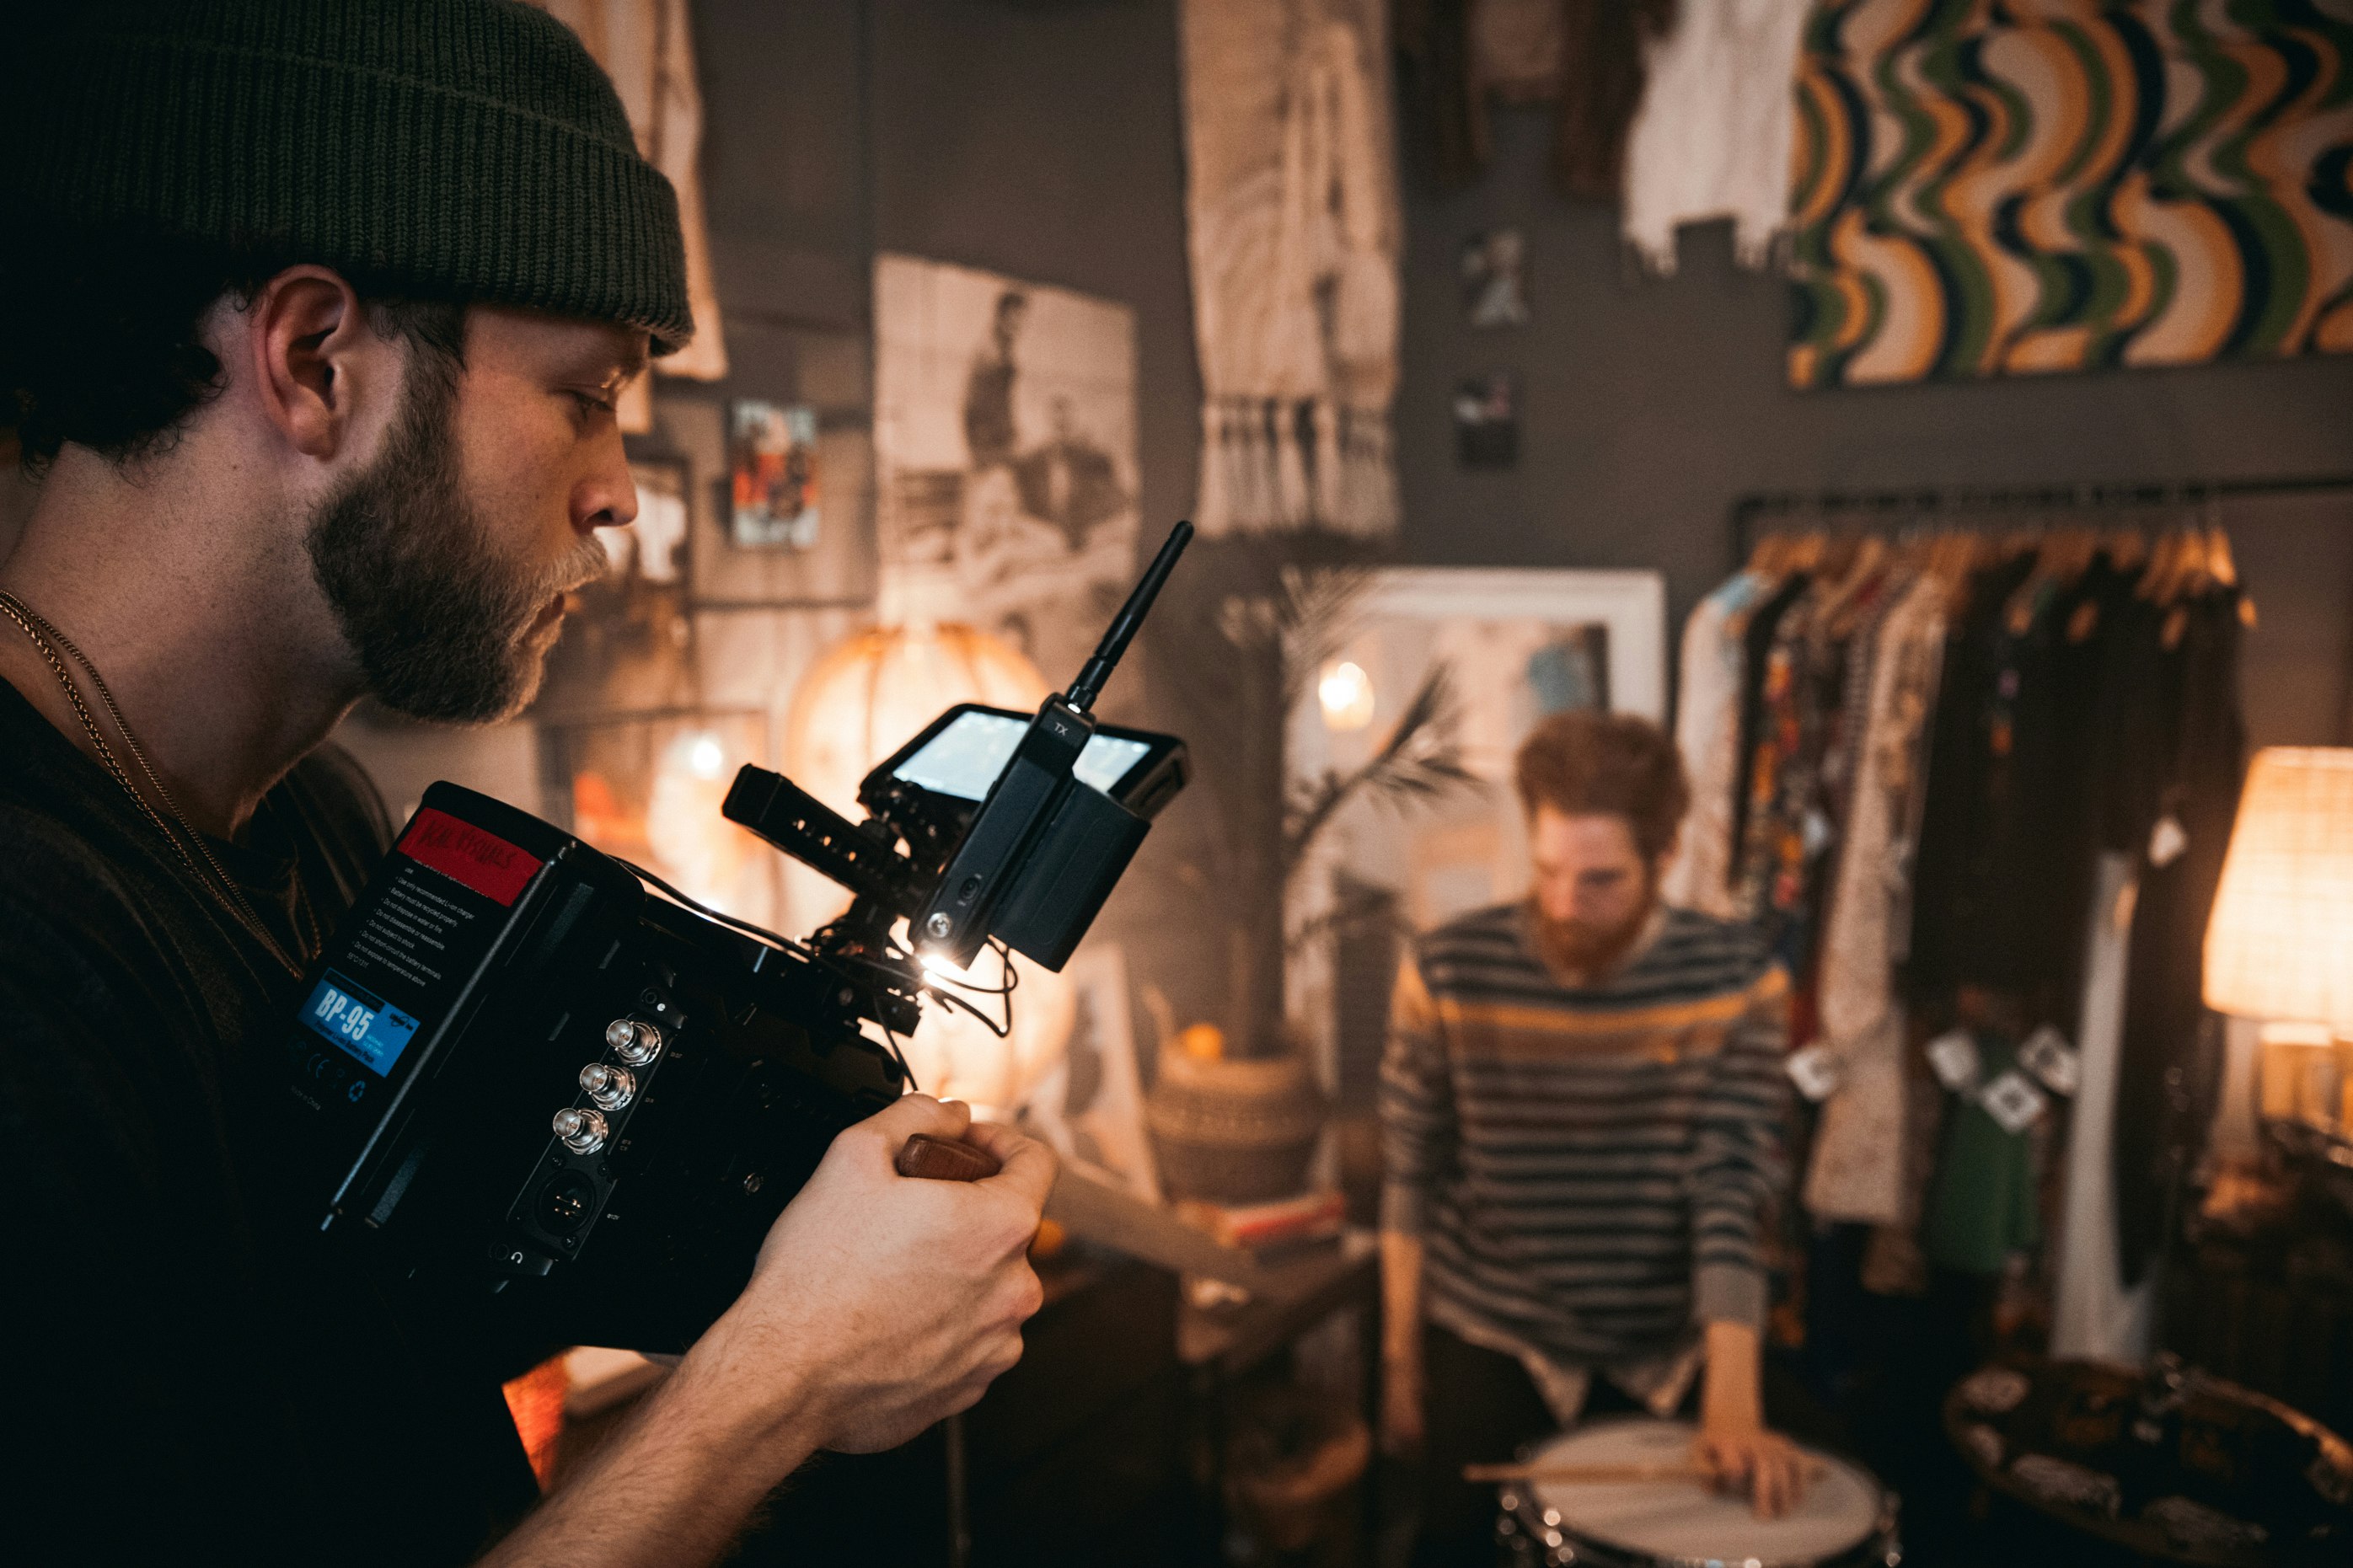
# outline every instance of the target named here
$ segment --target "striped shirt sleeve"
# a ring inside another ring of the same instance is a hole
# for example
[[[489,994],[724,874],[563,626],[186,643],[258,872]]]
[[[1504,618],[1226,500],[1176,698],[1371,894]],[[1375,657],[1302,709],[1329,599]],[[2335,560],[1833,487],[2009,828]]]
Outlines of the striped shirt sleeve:
[[[1401,964],[1394,994],[1378,1091],[1385,1174],[1381,1210],[1381,1227],[1418,1237],[1426,1230],[1434,1194],[1454,1162],[1456,1126],[1451,1074],[1438,1012],[1415,954],[1409,952]]]
[[[1783,1062],[1787,1036],[1788,977],[1776,964],[1748,988],[1747,1005],[1715,1063],[1699,1109],[1693,1186],[1694,1318],[1700,1321],[1730,1321],[1762,1328],[1768,1300],[1761,1240],[1767,1215],[1785,1180],[1782,1127],[1787,1100]]]

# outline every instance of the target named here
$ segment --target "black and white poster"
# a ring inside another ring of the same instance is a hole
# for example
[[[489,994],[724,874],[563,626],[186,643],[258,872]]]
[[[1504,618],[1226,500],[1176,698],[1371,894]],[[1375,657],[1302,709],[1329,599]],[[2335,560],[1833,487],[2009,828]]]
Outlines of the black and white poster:
[[[1129,307],[1054,287],[916,258],[886,254],[877,258],[875,441],[883,617],[965,621],[1000,636],[1029,656],[1050,686],[1063,686],[1075,675],[1137,572],[1135,333]]]

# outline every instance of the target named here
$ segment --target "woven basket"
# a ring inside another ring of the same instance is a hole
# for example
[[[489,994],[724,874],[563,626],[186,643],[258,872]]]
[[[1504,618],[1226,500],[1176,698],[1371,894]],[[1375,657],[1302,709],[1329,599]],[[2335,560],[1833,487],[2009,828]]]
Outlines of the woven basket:
[[[1252,1204],[1289,1196],[1303,1190],[1324,1116],[1324,1101],[1308,1062],[1297,1054],[1261,1059],[1205,1059],[1164,1047],[1145,1112],[1160,1177],[1170,1197],[1230,1205]]]

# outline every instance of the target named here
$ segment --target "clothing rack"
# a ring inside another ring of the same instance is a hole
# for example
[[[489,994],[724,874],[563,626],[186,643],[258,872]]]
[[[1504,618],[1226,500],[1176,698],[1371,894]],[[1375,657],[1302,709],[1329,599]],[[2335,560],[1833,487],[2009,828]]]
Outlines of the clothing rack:
[[[2096,510],[2145,510],[2254,497],[2353,492],[2353,473],[2315,476],[2064,484],[2014,488],[1926,487],[1904,489],[1750,492],[1735,500],[1729,516],[1733,569],[1747,562],[1757,532],[1785,519],[1802,519],[1810,524],[1868,531],[1962,519],[1989,522],[2006,514]]]

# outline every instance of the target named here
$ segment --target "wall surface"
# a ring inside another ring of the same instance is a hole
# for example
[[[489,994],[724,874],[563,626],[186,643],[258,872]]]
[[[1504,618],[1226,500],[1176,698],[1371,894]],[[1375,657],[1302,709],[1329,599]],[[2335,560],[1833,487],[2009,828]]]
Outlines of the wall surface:
[[[712,254],[733,369],[725,383],[658,382],[658,429],[632,450],[687,460],[694,480],[697,661],[706,703],[768,710],[777,742],[793,689],[813,658],[871,613],[874,582],[871,482],[871,259],[881,249],[981,267],[1121,300],[1137,313],[1142,510],[1147,542],[1191,505],[1198,444],[1186,240],[1177,0],[696,0],[692,14],[706,112],[704,170]],[[1398,556],[1415,563],[1652,568],[1666,574],[1672,621],[1729,566],[1728,508],[1747,490],[2272,476],[2353,470],[2353,358],[1797,395],[1780,378],[1787,291],[1778,278],[1733,268],[1721,226],[1685,230],[1681,274],[1662,280],[1631,274],[1607,209],[1562,202],[1546,183],[1546,116],[1521,110],[1497,115],[1495,165],[1468,192],[1434,194],[1407,148],[1404,378],[1396,420],[1407,513]],[[2353,496],[2227,508],[2265,619],[2249,646],[2249,710],[2259,740],[2353,740]],[[826,490],[823,543],[805,555],[744,557],[718,538],[723,405],[738,395],[814,405],[820,413]],[[1522,458],[1510,472],[1466,472],[1455,465],[1448,400],[1459,377],[1499,366],[1523,376]],[[1457,249],[1470,234],[1509,223],[1527,235],[1531,325],[1474,333],[1458,302]],[[507,791],[522,787],[511,741],[492,734],[477,748],[436,740],[428,771]],[[1132,884],[1153,880],[1207,823],[1207,789],[1196,788],[1169,814]],[[1159,977],[1187,1016],[1213,1014],[1218,965],[1194,957]],[[1105,914],[1105,934],[1184,925],[1130,888]],[[416,741],[353,730],[371,752],[417,749]]]
[[[1782,379],[1788,293],[1778,278],[1733,267],[1726,224],[1685,229],[1676,277],[1637,277],[1619,242],[1613,210],[1557,198],[1546,181],[1550,122],[1542,110],[1497,113],[1494,165],[1468,191],[1435,194],[1408,147],[1404,380],[1398,417],[1409,559],[1447,563],[1657,567],[1667,574],[1674,618],[1729,567],[1729,506],[1739,494],[1758,489],[2020,484],[2353,473],[2353,356],[1797,394]],[[1519,465],[1511,471],[1462,470],[1455,463],[1448,399],[1461,376],[1506,366],[1521,373],[1524,403]],[[1502,225],[1525,231],[1532,322],[1517,329],[1471,331],[1459,300],[1458,250],[1468,236]],[[2353,537],[2353,495],[2337,498],[2333,513]]]
[[[1137,311],[1142,506],[1149,534],[1178,516],[1191,495],[1198,394],[1190,342],[1174,0],[1113,0],[1021,5],[1000,0],[701,0],[694,10],[706,107],[705,167],[715,267],[734,365],[730,381],[706,388],[666,381],[665,396],[751,395],[813,402],[836,426],[862,423],[870,403],[871,258],[878,248],[983,268],[1117,300]]]

